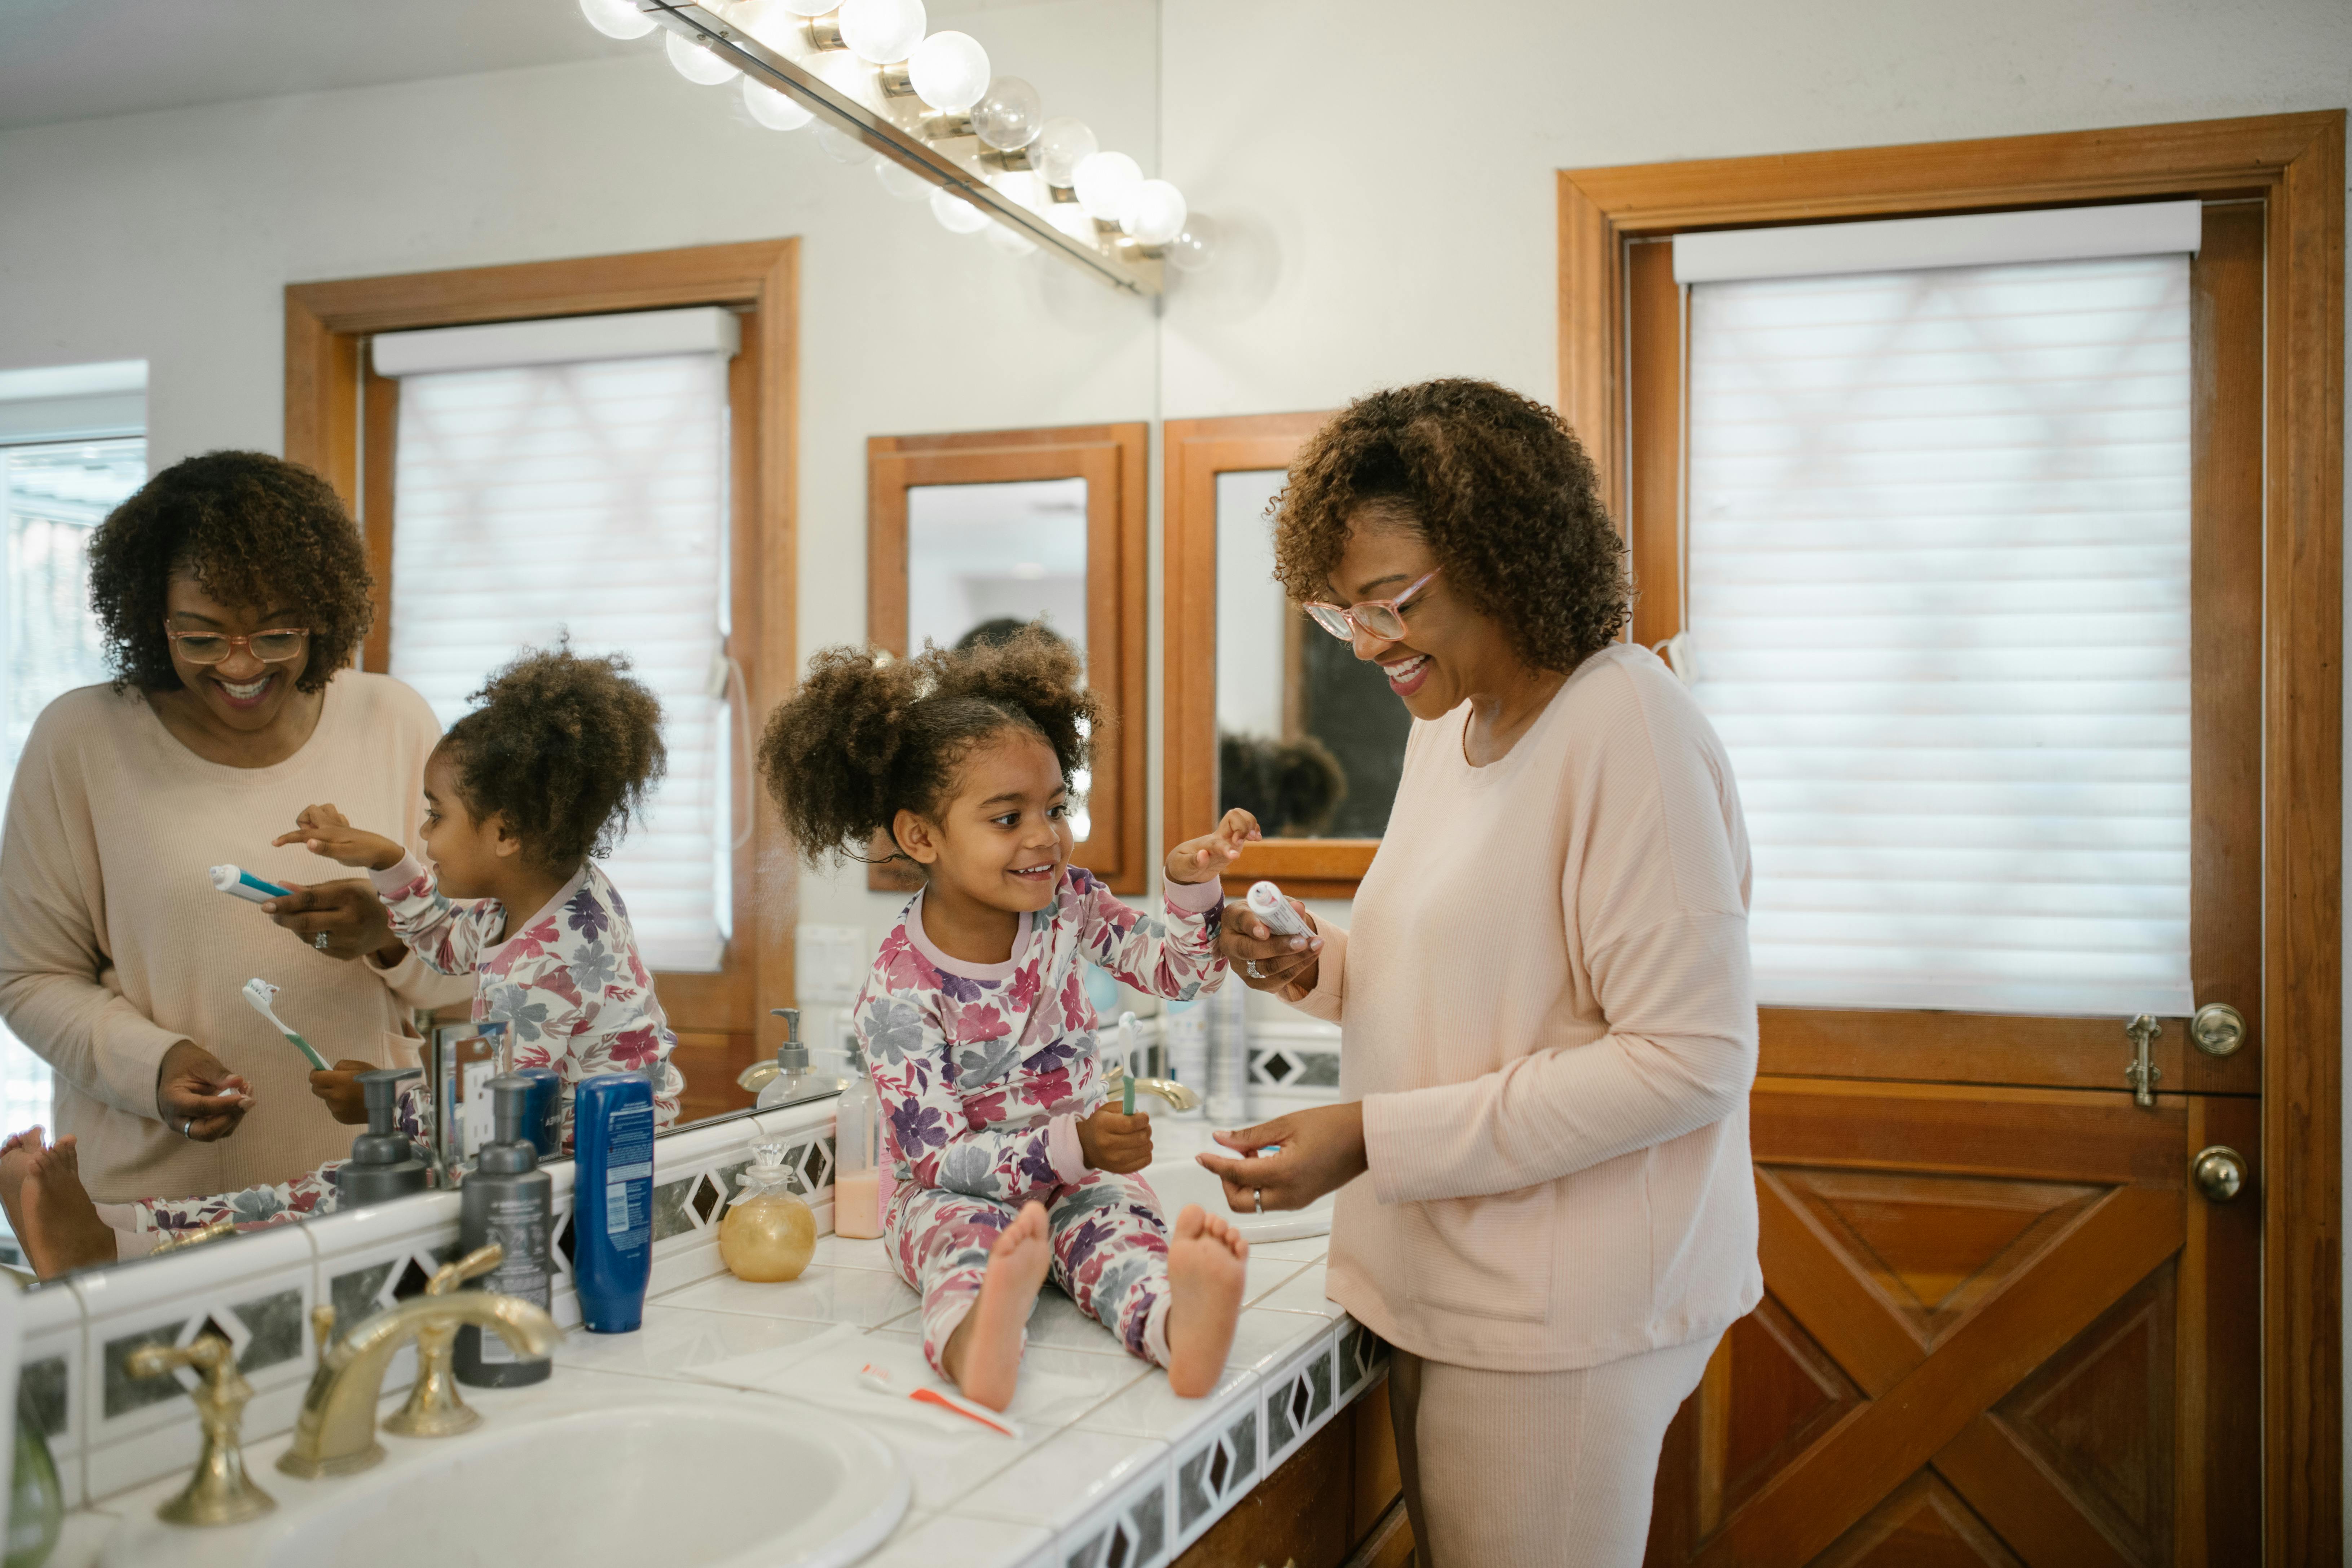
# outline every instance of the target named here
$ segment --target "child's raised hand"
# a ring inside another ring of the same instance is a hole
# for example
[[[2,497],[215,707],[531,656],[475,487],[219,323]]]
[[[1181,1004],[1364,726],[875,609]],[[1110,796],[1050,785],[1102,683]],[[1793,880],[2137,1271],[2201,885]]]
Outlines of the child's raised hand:
[[[406,853],[403,846],[388,837],[352,827],[347,818],[330,803],[307,805],[297,816],[298,828],[273,840],[273,847],[299,843],[313,853],[352,867],[384,871],[397,865]]]
[[[1077,1132],[1087,1168],[1128,1175],[1143,1170],[1152,1163],[1152,1143],[1148,1113],[1123,1114],[1113,1101],[1108,1103],[1077,1123]]]
[[[1166,879],[1174,883],[1194,884],[1213,880],[1238,857],[1245,846],[1263,837],[1254,815],[1236,807],[1226,812],[1212,834],[1182,842],[1170,852],[1165,867]]]

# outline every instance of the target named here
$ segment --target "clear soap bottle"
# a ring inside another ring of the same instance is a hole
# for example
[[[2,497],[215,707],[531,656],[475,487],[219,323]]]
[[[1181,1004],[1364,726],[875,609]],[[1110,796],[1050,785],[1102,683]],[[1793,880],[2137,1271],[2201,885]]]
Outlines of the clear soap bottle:
[[[724,1215],[719,1228],[719,1247],[722,1263],[739,1279],[757,1282],[782,1282],[797,1279],[813,1258],[816,1241],[815,1219],[810,1206],[789,1190],[794,1173],[784,1162],[785,1142],[762,1139],[751,1142],[752,1163],[738,1180],[739,1194]]]
[[[852,1048],[852,1081],[837,1101],[835,1140],[835,1233],[847,1238],[868,1239],[881,1237],[887,1183],[880,1103],[862,1051]]]

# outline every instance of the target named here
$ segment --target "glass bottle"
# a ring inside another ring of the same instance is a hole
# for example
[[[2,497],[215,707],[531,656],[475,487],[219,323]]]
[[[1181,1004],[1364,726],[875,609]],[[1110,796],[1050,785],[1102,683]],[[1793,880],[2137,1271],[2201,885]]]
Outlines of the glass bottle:
[[[739,1194],[720,1222],[719,1242],[721,1261],[737,1278],[754,1282],[782,1282],[798,1278],[813,1258],[816,1241],[815,1219],[808,1205],[789,1191],[794,1173],[784,1161],[785,1142],[761,1139],[751,1142],[752,1164],[738,1178]]]

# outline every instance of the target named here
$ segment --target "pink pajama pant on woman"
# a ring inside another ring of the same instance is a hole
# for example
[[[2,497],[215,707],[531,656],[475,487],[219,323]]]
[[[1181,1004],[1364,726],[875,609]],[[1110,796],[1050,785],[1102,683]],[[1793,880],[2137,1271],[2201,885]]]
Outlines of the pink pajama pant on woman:
[[[1051,1276],[1081,1310],[1108,1328],[1130,1352],[1165,1367],[1169,1358],[1165,1325],[1168,1308],[1167,1223],[1149,1185],[1135,1177],[1091,1170],[1080,1183],[1057,1188],[1045,1199],[1053,1257]],[[898,1188],[885,1236],[896,1272],[922,1296],[926,1358],[944,1375],[940,1355],[977,1298],[993,1244],[1020,1211],[1011,1204],[938,1188]]]

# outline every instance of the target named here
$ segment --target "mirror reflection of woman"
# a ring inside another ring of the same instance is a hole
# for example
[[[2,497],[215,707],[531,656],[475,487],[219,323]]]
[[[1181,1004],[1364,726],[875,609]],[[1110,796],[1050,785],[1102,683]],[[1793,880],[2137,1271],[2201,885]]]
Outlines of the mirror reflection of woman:
[[[36,721],[15,777],[0,846],[0,1019],[54,1070],[54,1132],[76,1135],[83,1180],[100,1205],[215,1192],[284,1179],[347,1151],[350,1134],[321,1104],[306,1059],[246,1005],[239,988],[256,975],[282,986],[278,1011],[348,1071],[415,1061],[411,1010],[462,998],[467,984],[431,973],[394,938],[382,904],[363,879],[311,882],[305,854],[269,847],[303,805],[329,799],[415,838],[421,807],[417,784],[439,729],[425,700],[397,680],[349,668],[373,616],[363,544],[341,502],[316,474],[259,453],[214,452],[165,468],[107,519],[89,542],[89,592],[115,680],[61,696]],[[234,862],[295,891],[261,908],[215,892],[207,868]]]
[[[1758,1046],[1748,948],[1748,847],[1727,755],[1687,691],[1653,654],[1620,640],[1631,610],[1622,543],[1599,500],[1594,467],[1554,413],[1491,384],[1454,380],[1383,392],[1355,404],[1311,440],[1293,466],[1276,526],[1277,574],[1318,622],[1379,667],[1415,720],[1388,830],[1354,902],[1350,927],[1277,942],[1243,903],[1227,907],[1223,948],[1244,981],[1342,1026],[1342,1102],[1219,1137],[1235,1157],[1203,1156],[1237,1209],[1300,1207],[1336,1189],[1328,1293],[1392,1346],[1391,1411],[1420,1562],[1439,1568],[1537,1563],[1631,1568],[1642,1561],[1661,1439],[1721,1336],[1762,1294],[1746,1116]]]

